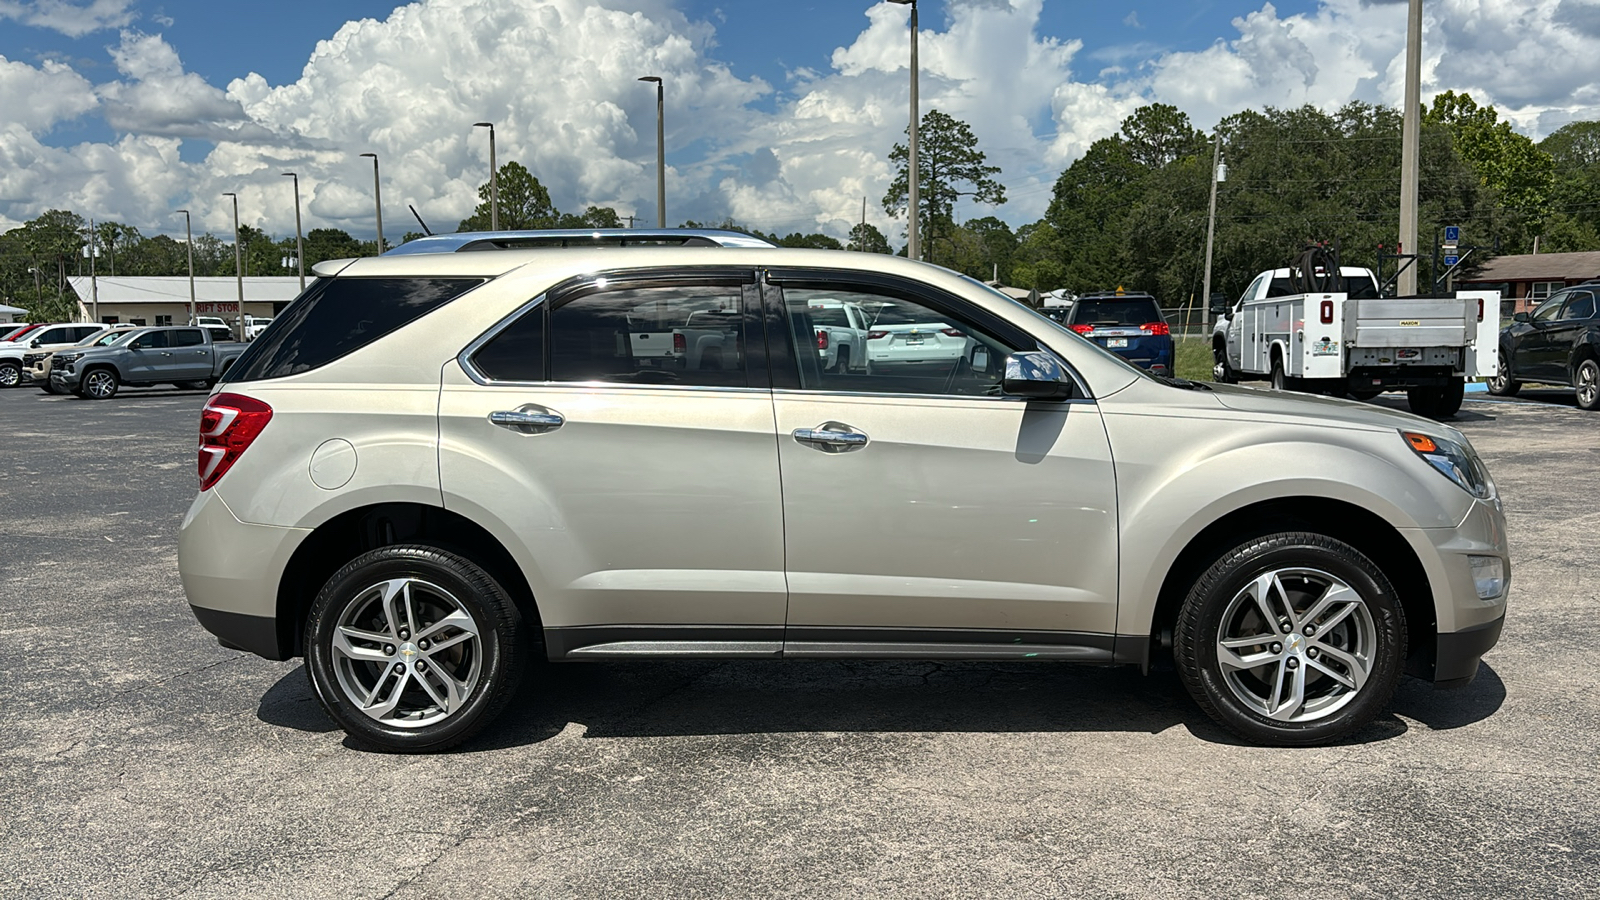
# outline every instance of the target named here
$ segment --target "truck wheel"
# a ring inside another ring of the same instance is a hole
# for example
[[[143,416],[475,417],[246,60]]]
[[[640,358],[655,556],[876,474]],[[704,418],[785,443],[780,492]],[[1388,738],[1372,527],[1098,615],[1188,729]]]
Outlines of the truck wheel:
[[[21,379],[21,369],[17,363],[9,361],[0,361],[0,388],[17,386]]]
[[[1600,365],[1594,358],[1583,360],[1578,366],[1574,378],[1577,405],[1588,412],[1600,409]]]
[[[1337,740],[1371,721],[1389,703],[1400,677],[1407,645],[1405,615],[1389,579],[1370,559],[1348,544],[1320,534],[1288,531],[1252,539],[1224,553],[1200,578],[1187,595],[1174,631],[1175,663],[1190,694],[1206,713],[1233,733],[1253,742],[1283,746],[1319,744]]]
[[[1351,390],[1349,394],[1351,398],[1364,402],[1372,400],[1381,394],[1381,390],[1369,390]]]
[[[408,753],[440,751],[472,737],[497,716],[517,690],[523,664],[522,623],[511,596],[489,574],[465,557],[427,545],[393,545],[361,554],[332,576],[313,602],[305,626],[306,667],[315,695],[328,714],[359,744],[379,751]]]
[[[1441,399],[1437,417],[1441,419],[1453,417],[1458,413],[1464,400],[1465,382],[1464,378],[1455,378],[1441,390]]]
[[[1432,418],[1437,418],[1443,399],[1443,388],[1428,386],[1426,387],[1411,387],[1407,389],[1408,406],[1412,412],[1420,416]]]
[[[1520,391],[1521,383],[1512,378],[1506,359],[1507,353],[1506,349],[1502,348],[1496,373],[1488,383],[1488,392],[1497,396],[1514,396]]]
[[[115,373],[108,369],[98,368],[85,373],[83,377],[79,395],[85,399],[98,400],[110,399],[116,395],[119,385]]]
[[[209,380],[195,380],[191,381],[181,382],[175,385],[181,389],[194,390],[209,390],[211,384]]]
[[[848,345],[839,347],[837,356],[836,367],[837,374],[849,374],[850,368],[850,347]]]
[[[47,379],[39,383],[39,385],[42,391],[47,394],[54,395],[62,393]]]
[[[1225,351],[1214,347],[1213,352],[1214,361],[1213,370],[1213,380],[1218,383],[1229,384],[1236,384],[1239,380],[1238,375],[1227,359]]]
[[[1272,361],[1270,376],[1270,384],[1272,389],[1281,391],[1288,390],[1288,379],[1285,372],[1281,358],[1275,358]]]

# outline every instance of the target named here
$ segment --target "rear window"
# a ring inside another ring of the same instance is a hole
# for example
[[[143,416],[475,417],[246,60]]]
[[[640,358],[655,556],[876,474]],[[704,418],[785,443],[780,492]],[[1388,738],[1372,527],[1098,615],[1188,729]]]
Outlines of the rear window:
[[[278,317],[272,328],[254,341],[229,372],[229,381],[251,381],[283,377],[315,369],[355,351],[451,301],[484,281],[480,278],[333,278],[317,280]]]
[[[1074,308],[1071,320],[1073,324],[1088,325],[1139,325],[1164,321],[1157,304],[1151,298],[1132,298],[1119,300],[1079,300]]]

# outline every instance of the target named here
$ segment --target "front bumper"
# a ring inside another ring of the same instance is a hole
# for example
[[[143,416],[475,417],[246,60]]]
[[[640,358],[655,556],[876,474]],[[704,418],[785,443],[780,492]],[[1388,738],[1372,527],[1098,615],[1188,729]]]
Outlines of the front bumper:
[[[214,490],[198,494],[179,529],[178,562],[183,589],[199,623],[225,646],[242,649],[270,659],[286,659],[292,653],[292,633],[286,642],[277,622],[278,588],[289,561],[310,530],[240,523]]]
[[[49,378],[51,385],[60,391],[65,392],[75,391],[78,387],[81,380],[81,374],[73,370],[55,369],[50,372]]]
[[[1444,688],[1465,686],[1475,677],[1482,656],[1497,643],[1504,624],[1512,576],[1503,512],[1491,501],[1477,500],[1457,528],[1406,529],[1402,531],[1422,563],[1433,595],[1436,618],[1436,636],[1431,647],[1419,647],[1408,662],[1407,672]],[[1504,566],[1505,584],[1498,598],[1479,598],[1468,558],[1473,556],[1499,556]]]

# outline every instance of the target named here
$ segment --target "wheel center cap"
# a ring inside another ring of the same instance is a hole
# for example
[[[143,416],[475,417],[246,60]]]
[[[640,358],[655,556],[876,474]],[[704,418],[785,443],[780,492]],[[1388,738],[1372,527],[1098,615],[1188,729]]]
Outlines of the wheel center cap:
[[[1290,654],[1299,655],[1304,651],[1307,643],[1306,638],[1301,634],[1297,632],[1287,636],[1286,641],[1286,649]]]
[[[409,664],[415,661],[421,653],[415,643],[407,642],[400,645],[398,652],[403,661]]]

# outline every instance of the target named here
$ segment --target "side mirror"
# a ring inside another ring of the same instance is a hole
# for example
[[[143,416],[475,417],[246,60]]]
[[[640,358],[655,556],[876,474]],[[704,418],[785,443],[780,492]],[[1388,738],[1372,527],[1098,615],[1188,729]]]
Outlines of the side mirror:
[[[42,346],[41,340],[36,338],[30,344],[30,348],[36,349]]]
[[[1074,383],[1062,364],[1052,354],[1041,351],[1024,351],[1011,354],[1006,358],[1001,390],[1006,394],[1030,399],[1049,400],[1070,399],[1074,392]]]
[[[1225,315],[1229,313],[1232,307],[1231,302],[1225,297],[1220,297],[1214,296],[1211,302],[1210,311],[1215,316]]]
[[[1517,323],[1528,323],[1531,319],[1530,313],[1525,312],[1516,312],[1513,316],[1513,321]]]

